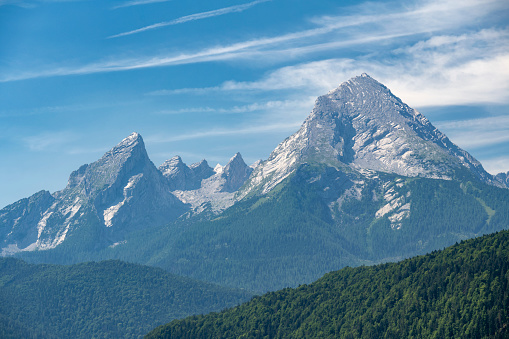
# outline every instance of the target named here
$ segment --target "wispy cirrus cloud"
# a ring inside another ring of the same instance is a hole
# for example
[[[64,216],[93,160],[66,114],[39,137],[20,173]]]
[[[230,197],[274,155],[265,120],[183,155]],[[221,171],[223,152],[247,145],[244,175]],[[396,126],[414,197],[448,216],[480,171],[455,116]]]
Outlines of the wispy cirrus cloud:
[[[78,138],[74,133],[66,131],[60,132],[46,132],[26,137],[22,140],[28,148],[32,151],[60,151],[62,147],[68,145],[70,141],[74,141]]]
[[[462,120],[452,121],[448,121],[437,123],[437,127],[447,132],[447,135],[456,143],[464,147],[473,149],[504,143],[509,143],[509,115],[498,116],[476,119]]]
[[[310,109],[316,97],[308,97],[303,100],[295,100],[273,101],[264,102],[260,103],[256,102],[251,104],[226,108],[210,107],[192,107],[174,110],[165,110],[157,112],[159,114],[181,114],[204,113],[234,114],[236,114],[272,110],[280,110],[299,109],[305,107]]]
[[[134,34],[167,26],[181,24],[187,22],[194,21],[227,14],[244,11],[260,3],[266,2],[272,0],[257,0],[245,4],[232,6],[205,12],[197,13],[185,16],[169,21],[162,22],[154,24],[137,29],[122,33],[110,36],[107,38],[116,38],[120,37]]]
[[[145,138],[146,142],[155,143],[166,143],[178,141],[198,139],[205,138],[225,136],[268,133],[275,131],[290,131],[294,132],[302,123],[300,120],[299,122],[279,123],[258,125],[246,127],[237,127],[218,129],[209,129],[195,132],[185,133],[177,135],[167,136],[169,135],[154,135]]]
[[[2,82],[44,77],[99,73],[207,62],[246,60],[255,63],[263,62],[268,63],[295,60],[299,60],[302,56],[348,48],[352,46],[373,46],[380,42],[386,44],[392,40],[444,30],[454,30],[455,26],[469,25],[487,19],[482,16],[489,12],[509,10],[509,2],[490,0],[484,1],[472,0],[462,2],[454,1],[425,1],[412,8],[395,12],[382,8],[378,14],[374,14],[362,7],[357,8],[354,14],[343,16],[329,16],[317,18],[313,21],[318,27],[271,37],[266,37],[244,41],[228,45],[207,47],[202,50],[160,55],[129,58],[116,58],[75,67],[59,67],[52,69],[22,73],[6,73],[0,80]],[[357,70],[371,72],[381,80],[391,79],[389,71],[400,76],[407,73],[416,74],[423,70],[427,73],[437,77],[445,67],[450,69],[449,75],[460,74],[470,61],[470,74],[477,68],[486,68],[490,73],[495,65],[504,66],[504,49],[508,47],[507,29],[492,29],[461,36],[456,36],[450,33],[441,35],[443,41],[427,39],[412,45],[411,48],[393,51],[391,56],[384,58],[370,50],[364,55],[351,60],[341,59],[340,63],[351,63],[349,67],[335,68],[333,83],[344,78],[337,75],[357,75]],[[410,78],[404,81],[388,83],[404,89],[412,83]],[[329,87],[331,76],[321,72],[317,72],[324,75],[323,85]],[[233,85],[240,87],[240,83],[224,83],[220,89]],[[457,67],[445,60],[459,60]],[[485,44],[482,39],[490,42],[493,38],[496,43]],[[471,47],[475,51],[477,56],[467,50]],[[438,48],[433,48],[433,44],[443,44]],[[426,60],[425,56],[432,56],[432,60]],[[309,82],[317,83],[319,81],[305,79]],[[184,20],[193,20],[191,15]],[[428,71],[431,64],[433,72]],[[269,77],[261,81],[270,81]],[[241,6],[257,3],[256,1]],[[391,51],[384,47],[383,51]],[[306,67],[301,67],[303,73]],[[302,80],[297,82],[304,85]],[[472,41],[478,42],[477,46]]]
[[[145,5],[154,3],[167,2],[172,1],[170,0],[135,0],[131,1],[128,1],[119,5],[112,7],[112,9],[116,9],[135,6],[141,5]]]
[[[484,168],[490,173],[495,175],[499,173],[504,173],[508,172],[509,166],[509,157],[503,156],[502,157],[486,158],[479,158],[479,159],[482,163]]]
[[[319,95],[338,86],[339,82],[360,74],[366,72],[389,87],[397,95],[410,105],[416,107],[484,103],[509,103],[509,30],[487,29],[462,35],[440,35],[420,41],[410,46],[392,51],[393,55],[398,57],[379,61],[377,55],[354,59],[344,58],[315,61],[279,68],[254,81],[243,82],[235,81],[227,81],[217,86],[205,88],[188,88],[152,91],[150,95],[170,95],[187,93],[202,94],[225,91],[250,91],[301,90],[310,95]]]

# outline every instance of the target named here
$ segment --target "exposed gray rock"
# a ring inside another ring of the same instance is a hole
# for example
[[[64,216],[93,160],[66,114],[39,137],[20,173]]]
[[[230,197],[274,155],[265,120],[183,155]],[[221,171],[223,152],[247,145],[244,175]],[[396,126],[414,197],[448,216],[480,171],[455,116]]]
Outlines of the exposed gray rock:
[[[238,196],[242,197],[254,191],[266,193],[291,174],[302,163],[322,163],[348,171],[371,170],[413,177],[420,177],[450,179],[458,175],[465,170],[483,182],[501,186],[491,175],[486,172],[477,160],[454,144],[428,121],[422,114],[406,105],[387,88],[365,73],[342,84],[336,89],[318,98],[312,111],[298,132],[286,139],[272,152],[267,161],[257,167]]]
[[[505,173],[500,173],[495,176],[495,177],[499,182],[507,187],[509,187],[509,171]]]
[[[253,169],[246,164],[243,159],[240,153],[236,153],[234,157],[231,158],[228,164],[224,167],[222,172],[221,177],[225,179],[225,183],[224,183],[221,191],[226,192],[234,192],[238,190],[244,183],[251,173],[252,173]]]
[[[25,248],[37,241],[38,237],[38,230],[36,226],[41,219],[45,211],[53,204],[55,200],[51,194],[47,191],[41,191],[28,198],[22,199],[6,207],[0,211],[0,240],[1,238],[0,248],[7,248],[9,244],[16,245],[10,248],[15,252],[21,248]]]
[[[168,183],[171,190],[187,190],[191,186],[193,186],[194,180],[194,174],[188,166],[184,164],[180,156],[176,156],[166,161],[159,167],[159,171],[168,179]]]
[[[208,178],[213,175],[215,174],[214,169],[210,167],[205,159],[203,159],[203,160],[197,163],[195,163],[189,166],[194,175],[196,182],[199,186],[201,182],[201,180]]]
[[[233,205],[236,191],[241,187],[249,176],[253,169],[246,165],[240,153],[236,153],[223,168],[219,163],[214,170],[214,174],[202,180],[199,188],[194,190],[178,190],[173,192],[182,202],[190,204],[193,209],[193,213],[200,213],[207,211],[216,214]]]
[[[76,229],[89,226],[88,222],[93,219],[106,228],[102,234],[109,239],[98,239],[98,241],[118,241],[128,232],[170,222],[189,209],[171,193],[167,181],[148,158],[142,138],[139,134],[133,133],[109,151],[99,160],[89,165],[82,166],[71,174],[66,188],[51,195],[47,192],[41,192],[28,199],[24,199],[0,211],[0,229],[6,230],[10,229],[8,237],[1,233],[6,250],[12,252],[21,250],[48,249],[56,247],[63,242],[66,237]]]
[[[213,175],[214,171],[205,160],[203,160],[188,167],[179,156],[176,156],[166,161],[159,167],[159,171],[166,177],[171,190],[191,190],[198,189],[201,185],[201,181]]]

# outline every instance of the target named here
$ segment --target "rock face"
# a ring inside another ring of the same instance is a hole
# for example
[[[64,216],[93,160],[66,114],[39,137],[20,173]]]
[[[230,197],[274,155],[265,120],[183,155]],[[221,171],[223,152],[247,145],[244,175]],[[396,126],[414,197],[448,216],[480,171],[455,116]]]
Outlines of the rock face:
[[[483,182],[499,185],[501,184],[485,171],[477,160],[454,144],[428,121],[422,114],[406,105],[387,88],[365,73],[342,84],[336,89],[318,98],[310,115],[305,121],[299,131],[282,142],[271,154],[268,159],[257,168],[246,184],[241,196],[245,196],[254,190],[263,193],[268,192],[295,170],[300,165],[307,162],[322,163],[349,171],[371,170],[413,177],[420,177],[450,179],[456,176],[459,171],[466,170]]]
[[[201,181],[211,176],[216,172],[208,165],[207,160],[202,160],[201,162],[193,164],[189,167],[185,164],[183,162],[179,155],[172,158],[166,161],[159,167],[159,171],[166,177],[171,190],[193,190],[198,189],[201,185]]]
[[[509,171],[505,173],[500,173],[495,176],[495,177],[499,182],[507,187],[509,187]]]
[[[225,179],[225,181],[221,190],[221,191],[230,193],[235,192],[242,186],[253,170],[253,169],[246,164],[243,159],[240,153],[236,153],[234,157],[230,159],[229,163],[222,169],[221,177]]]
[[[189,208],[177,199],[170,191],[167,181],[148,158],[142,138],[139,134],[133,133],[108,152],[99,160],[89,165],[84,165],[71,174],[66,188],[51,195],[47,192],[40,192],[28,199],[23,199],[12,205],[8,206],[0,212],[0,226],[2,230],[10,230],[9,235],[3,239],[4,252],[15,252],[21,250],[48,249],[53,248],[62,243],[66,237],[76,229],[84,227],[92,220],[101,224],[108,230],[102,233],[109,239],[98,239],[98,241],[114,242],[130,231],[173,221]]]
[[[22,199],[6,207],[0,211],[0,239],[4,240],[0,245],[5,248],[3,252],[9,252],[7,244],[15,244],[16,246],[11,246],[11,250],[16,251],[17,246],[20,248],[26,248],[35,243],[38,239],[38,230],[37,226],[46,210],[50,208],[55,200],[51,194],[47,191],[41,191],[28,198]]]
[[[174,191],[174,193],[182,202],[190,204],[195,212],[199,213],[207,210],[216,213],[221,211],[231,206],[235,201],[235,193],[244,183],[252,172],[254,170],[245,163],[240,153],[236,153],[224,167],[218,164],[213,171],[213,175],[209,176],[208,164],[204,160],[198,165],[191,165],[191,169],[195,169],[196,173],[205,173],[206,177],[201,180],[199,188],[195,189],[183,190],[183,189]]]

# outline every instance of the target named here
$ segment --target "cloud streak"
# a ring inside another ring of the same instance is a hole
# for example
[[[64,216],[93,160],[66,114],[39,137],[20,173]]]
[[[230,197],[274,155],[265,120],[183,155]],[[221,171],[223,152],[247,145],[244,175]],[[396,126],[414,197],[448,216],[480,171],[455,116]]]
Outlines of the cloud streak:
[[[483,162],[482,163],[484,168],[490,173],[495,175],[501,173],[505,173],[508,171],[509,167],[509,157],[494,157],[496,158],[478,159]]]
[[[214,137],[240,135],[253,134],[268,133],[276,131],[296,131],[297,128],[301,126],[302,122],[295,122],[291,123],[279,123],[245,127],[237,127],[226,129],[213,129],[200,131],[171,136],[163,135],[158,135],[150,136],[145,138],[146,142],[155,143],[167,143],[186,140],[190,140]]]
[[[181,17],[170,21],[162,22],[154,24],[130,31],[110,36],[107,38],[116,38],[126,36],[143,32],[167,26],[180,24],[192,21],[200,20],[232,13],[241,12],[246,10],[256,5],[265,2],[272,0],[257,0],[245,4],[232,6],[215,10],[204,12],[194,14]]]
[[[364,55],[353,58],[331,59],[283,67],[254,82],[241,82],[229,81],[217,86],[206,89],[194,89],[160,90],[150,94],[174,94],[178,93],[238,90],[265,90],[301,88],[311,96],[338,86],[336,82],[366,72],[387,85],[412,106],[444,105],[486,102],[508,102],[509,84],[509,29],[486,29],[461,35],[444,34],[415,42],[409,46],[392,51],[386,47],[380,52],[366,51]],[[326,16],[314,20],[319,27],[272,37],[260,38],[222,46],[214,46],[197,51],[177,54],[114,60],[94,63],[78,67],[65,67],[22,74],[5,75],[0,81],[4,82],[42,77],[74,75],[113,72],[205,62],[248,60],[252,62],[287,62],[308,55],[346,49],[352,46],[373,46],[379,43],[387,44],[394,40],[452,28],[480,21],[486,13],[509,8],[509,3],[501,1],[472,1],[425,2],[417,7],[395,13],[388,11],[369,16],[364,8],[357,8],[357,14],[346,16]],[[184,20],[192,20],[218,12],[212,11],[189,16]],[[241,6],[253,5],[256,1]]]
[[[311,109],[313,103],[316,97],[310,97],[304,100],[271,101],[260,103],[256,102],[252,104],[227,108],[199,107],[193,107],[175,110],[166,110],[158,112],[158,114],[177,114],[208,113],[231,114],[251,113],[252,112],[272,110],[279,110],[299,109],[305,107]]]
[[[24,138],[23,141],[29,149],[29,150],[38,152],[45,151],[52,151],[59,150],[63,146],[68,145],[70,141],[73,141],[77,139],[76,135],[70,132],[46,132],[40,134],[27,137]]]
[[[473,149],[505,143],[509,143],[509,115],[504,115],[500,116],[490,117],[485,118],[465,120],[442,122],[436,125],[441,129],[443,129],[452,140],[463,147]]]
[[[122,8],[135,6],[142,5],[151,4],[153,3],[168,2],[172,0],[132,0],[134,1],[129,1],[119,5],[112,7],[112,9],[117,9]]]

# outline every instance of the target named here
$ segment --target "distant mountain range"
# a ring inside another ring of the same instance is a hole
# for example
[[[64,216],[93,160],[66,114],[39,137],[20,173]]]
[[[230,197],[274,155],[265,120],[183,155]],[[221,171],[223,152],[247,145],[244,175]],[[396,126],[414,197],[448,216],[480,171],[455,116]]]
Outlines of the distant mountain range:
[[[187,167],[178,156],[166,161],[158,168],[149,160],[141,135],[133,133],[95,162],[81,167],[70,175],[67,187],[55,193],[42,191],[8,206],[0,211],[0,248],[3,256],[15,255],[32,262],[67,263],[115,258],[163,267],[171,272],[225,285],[263,291],[310,282],[329,271],[351,266],[396,260],[442,248],[464,239],[509,228],[509,205],[508,174],[489,175],[476,159],[453,143],[421,114],[405,104],[384,86],[365,73],[342,84],[336,89],[318,98],[312,112],[297,132],[282,142],[265,161],[248,166],[238,152],[225,166],[210,167],[205,160]]]

